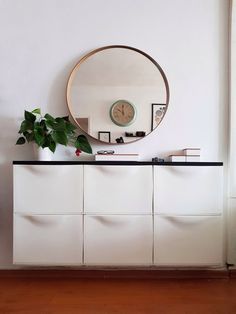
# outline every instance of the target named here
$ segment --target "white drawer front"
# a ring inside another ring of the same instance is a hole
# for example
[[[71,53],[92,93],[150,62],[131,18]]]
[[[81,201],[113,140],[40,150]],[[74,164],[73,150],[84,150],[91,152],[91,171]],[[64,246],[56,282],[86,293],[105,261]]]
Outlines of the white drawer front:
[[[89,213],[108,214],[135,214],[144,213],[148,214],[152,212],[152,166],[94,166],[84,165],[84,193],[85,197],[84,201],[85,207],[85,212]]]
[[[222,186],[223,180],[223,167],[193,166],[154,166],[154,209],[155,213],[173,215],[177,214],[186,215],[214,214],[218,214],[222,213],[222,200],[223,190]]]
[[[154,221],[154,264],[168,266],[190,266],[213,265],[223,265],[223,243],[222,220],[222,216],[187,217],[165,217],[156,215]]]
[[[35,214],[66,213],[78,213],[82,211],[83,205],[83,166],[81,165],[14,165],[14,208],[15,212],[32,212]]]
[[[65,265],[82,264],[82,240],[83,236],[82,229],[82,215],[28,215],[14,214],[14,223],[13,262],[17,264],[48,265]]]
[[[91,216],[89,215],[84,217],[85,221],[84,222],[84,263],[88,265],[150,265],[152,261],[152,216],[143,215],[143,216],[116,215],[106,216]]]

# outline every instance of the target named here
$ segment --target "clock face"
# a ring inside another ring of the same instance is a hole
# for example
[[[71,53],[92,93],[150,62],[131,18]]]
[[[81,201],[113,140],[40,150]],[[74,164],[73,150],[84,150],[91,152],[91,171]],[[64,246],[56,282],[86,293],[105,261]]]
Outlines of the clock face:
[[[127,126],[131,124],[135,121],[136,115],[136,110],[134,106],[129,102],[125,100],[119,100],[113,104],[110,110],[110,114],[112,121],[116,124],[120,126]]]

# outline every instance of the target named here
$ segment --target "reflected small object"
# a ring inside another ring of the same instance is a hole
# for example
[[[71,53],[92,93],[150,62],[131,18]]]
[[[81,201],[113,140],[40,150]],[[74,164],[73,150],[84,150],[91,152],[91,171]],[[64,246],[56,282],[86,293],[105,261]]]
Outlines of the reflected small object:
[[[117,138],[116,141],[118,143],[124,143],[123,137],[119,137],[121,138]]]
[[[144,137],[146,134],[146,132],[142,131],[137,131],[136,134],[137,137]]]
[[[110,153],[110,155],[115,153],[115,151],[113,150],[101,150],[97,151],[97,154],[102,155],[109,155]]]
[[[136,110],[135,106],[131,103],[129,101],[120,99],[113,103],[110,109],[110,115],[112,122],[119,126],[127,126],[131,124],[135,121],[136,117]]]
[[[153,159],[152,157],[152,162],[160,162],[158,163],[164,162],[164,159],[162,158],[154,157]]]
[[[125,132],[125,136],[128,137],[134,137],[134,134],[131,132]]]

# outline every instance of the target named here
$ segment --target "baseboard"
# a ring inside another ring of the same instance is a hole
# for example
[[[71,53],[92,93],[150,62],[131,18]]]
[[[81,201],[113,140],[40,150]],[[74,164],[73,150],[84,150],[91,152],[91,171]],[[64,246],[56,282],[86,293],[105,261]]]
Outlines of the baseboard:
[[[235,279],[236,277],[236,268],[234,267],[229,267],[229,271],[228,269],[229,273],[229,277]]]
[[[150,279],[228,279],[229,277],[236,278],[236,270],[232,272],[225,268],[217,269],[114,269],[93,269],[87,268],[89,269],[31,269],[23,270],[25,269],[17,270],[0,270],[0,278],[12,278],[10,277],[19,278],[102,278],[113,279],[117,278]]]

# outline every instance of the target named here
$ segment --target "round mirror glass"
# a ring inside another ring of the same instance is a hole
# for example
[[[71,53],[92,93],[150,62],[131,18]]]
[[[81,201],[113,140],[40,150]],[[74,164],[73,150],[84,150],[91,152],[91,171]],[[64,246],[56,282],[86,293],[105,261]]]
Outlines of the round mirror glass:
[[[124,46],[107,46],[95,50],[87,54],[76,64],[69,78],[67,86],[67,101],[70,113],[75,121],[83,131],[92,137],[106,143],[126,143],[137,140],[147,135],[159,125],[166,113],[169,100],[169,88],[167,79],[162,69],[158,63],[147,54],[135,48]]]

